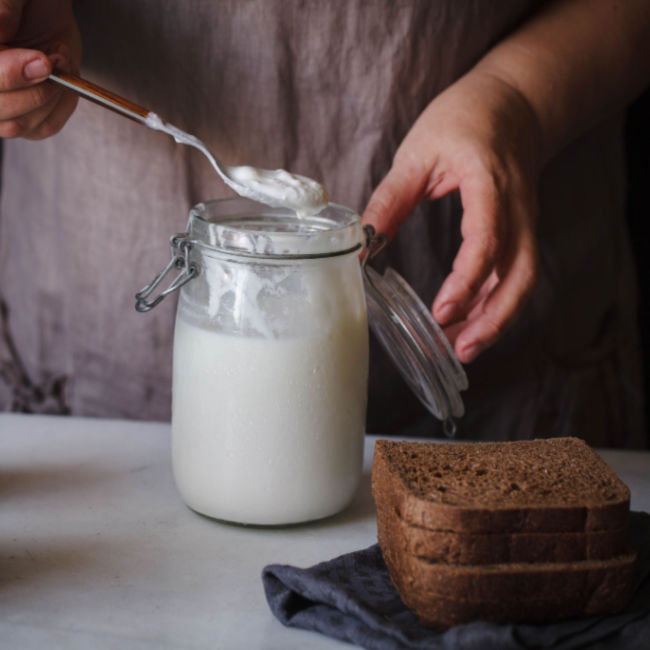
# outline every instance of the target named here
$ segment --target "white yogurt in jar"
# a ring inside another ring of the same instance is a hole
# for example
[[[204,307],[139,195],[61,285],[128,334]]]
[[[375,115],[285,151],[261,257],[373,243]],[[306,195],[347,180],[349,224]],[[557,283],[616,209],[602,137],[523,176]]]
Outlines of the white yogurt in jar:
[[[177,486],[185,502],[197,512],[229,521],[267,525],[286,524],[322,518],[343,509],[354,494],[362,464],[368,356],[366,311],[356,317],[346,315],[321,332],[291,338],[262,338],[227,335],[191,324],[181,313],[177,316],[174,345],[173,400],[173,466]]]

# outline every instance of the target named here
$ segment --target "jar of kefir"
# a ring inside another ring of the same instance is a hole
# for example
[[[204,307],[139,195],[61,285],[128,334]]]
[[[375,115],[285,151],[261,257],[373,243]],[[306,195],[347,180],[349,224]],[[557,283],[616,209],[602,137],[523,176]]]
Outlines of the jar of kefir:
[[[269,207],[241,197],[202,203],[191,209],[187,231],[171,237],[171,261],[136,297],[138,311],[148,311],[174,290],[180,289],[174,336],[172,404],[172,461],[176,484],[185,503],[198,512],[222,520],[248,524],[277,525],[320,519],[344,509],[354,495],[362,469],[368,370],[368,309],[373,331],[414,392],[431,413],[446,423],[449,436],[455,431],[454,420],[465,412],[460,394],[468,380],[447,339],[430,312],[402,277],[389,267],[383,274],[366,264],[386,241],[367,226],[363,230],[356,212],[331,203],[315,216],[297,216],[293,210]],[[149,298],[168,273],[177,271],[176,277],[156,298]]]
[[[268,207],[246,199],[238,198],[202,203],[191,210],[188,232],[171,239],[178,263],[184,269],[176,284],[183,283],[177,308],[173,356],[172,422],[173,472],[181,496],[192,509],[214,518],[248,524],[278,525],[318,519],[340,511],[351,501],[361,474],[365,420],[368,364],[368,330],[364,290],[358,257],[364,235],[355,212],[332,204],[316,216],[298,218],[293,211]]]

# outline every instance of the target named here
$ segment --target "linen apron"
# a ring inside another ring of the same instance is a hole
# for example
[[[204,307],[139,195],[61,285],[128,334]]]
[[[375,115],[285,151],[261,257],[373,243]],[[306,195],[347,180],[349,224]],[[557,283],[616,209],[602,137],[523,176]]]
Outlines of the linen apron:
[[[335,201],[362,211],[372,191],[388,170],[396,148],[424,107],[540,5],[533,1],[440,0],[331,2],[271,0],[79,1],[75,6],[84,41],[83,76],[157,112],[163,118],[203,139],[225,162],[291,170],[322,181]],[[43,141],[4,141],[0,214],[0,409],[163,420],[170,417],[171,355],[175,298],[143,316],[134,311],[134,293],[166,263],[168,237],[184,229],[189,208],[197,202],[232,195],[198,152],[83,100],[61,134]],[[458,438],[499,440],[576,434],[595,445],[643,446],[642,404],[633,266],[623,218],[624,181],[620,119],[609,121],[579,138],[546,167],[541,183],[539,230],[542,266],[539,285],[519,320],[496,345],[466,367],[471,387],[464,394],[467,413],[458,423]],[[449,269],[459,244],[460,203],[457,195],[419,205],[376,264],[396,267],[429,306]],[[440,425],[417,401],[373,338],[371,345],[368,432],[442,437]]]

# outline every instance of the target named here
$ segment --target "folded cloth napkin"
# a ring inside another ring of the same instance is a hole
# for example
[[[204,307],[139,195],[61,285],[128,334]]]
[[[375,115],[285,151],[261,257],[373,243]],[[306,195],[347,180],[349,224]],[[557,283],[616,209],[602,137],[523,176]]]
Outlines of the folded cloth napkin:
[[[632,511],[630,519],[631,541],[638,553],[636,582],[632,599],[627,609],[620,614],[569,620],[545,625],[497,624],[479,621],[454,627],[442,632],[421,626],[415,616],[403,604],[391,582],[378,545],[341,556],[306,569],[283,565],[269,565],[263,570],[262,577],[267,600],[274,615],[285,625],[314,631],[373,650],[451,650],[513,650],[543,648],[567,650],[576,648],[611,649],[621,650],[650,648],[650,514]]]

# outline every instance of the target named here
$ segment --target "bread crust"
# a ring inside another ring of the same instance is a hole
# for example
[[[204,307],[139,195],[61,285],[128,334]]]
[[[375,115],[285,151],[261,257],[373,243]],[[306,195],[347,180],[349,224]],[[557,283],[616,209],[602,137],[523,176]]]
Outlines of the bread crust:
[[[494,533],[591,532],[627,528],[629,515],[629,490],[589,447],[577,439],[572,439],[582,454],[594,455],[589,459],[599,465],[599,470],[607,474],[617,491],[615,497],[603,502],[593,501],[580,505],[564,505],[541,502],[513,506],[496,504],[488,507],[484,504],[474,505],[470,502],[460,505],[434,501],[413,493],[391,465],[389,454],[393,445],[400,444],[393,441],[378,440],[375,447],[372,475],[372,486],[374,498],[386,498],[402,519],[413,525],[434,530],[449,530],[466,533]],[[446,446],[433,443],[409,443],[442,448]],[[478,445],[493,445],[497,443],[471,443],[472,448]],[[568,439],[555,439],[549,442]]]
[[[406,607],[414,611],[424,625],[442,628],[479,619],[501,622],[543,622],[583,616],[614,613],[624,608],[630,598],[636,555],[628,546],[629,490],[595,452],[582,441],[570,438],[516,443],[486,443],[447,445],[385,441],[376,442],[371,485],[377,509],[378,541],[391,578]]]
[[[569,562],[590,559],[605,559],[625,554],[628,544],[628,529],[624,528],[593,532],[541,533],[460,533],[448,530],[432,530],[409,524],[381,500],[377,503],[377,526],[384,529],[396,548],[415,556],[434,561],[461,564],[493,564],[511,562]]]
[[[617,612],[624,608],[629,599],[636,555],[632,553],[607,560],[598,560],[569,563],[548,563],[536,564],[518,563],[472,566],[463,566],[428,562],[407,553],[395,553],[389,544],[384,543],[381,548],[392,581],[405,605],[415,613],[424,625],[443,628],[477,619],[499,622],[540,622]]]

